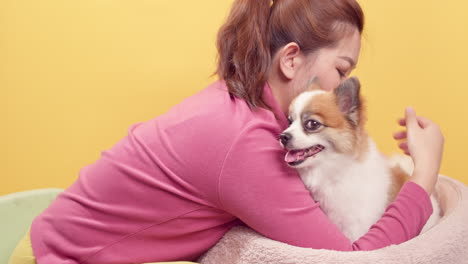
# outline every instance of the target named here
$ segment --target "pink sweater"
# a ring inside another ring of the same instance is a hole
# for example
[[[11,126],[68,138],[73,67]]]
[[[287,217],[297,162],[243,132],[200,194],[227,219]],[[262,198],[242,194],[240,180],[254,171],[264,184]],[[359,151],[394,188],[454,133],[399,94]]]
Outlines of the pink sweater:
[[[361,239],[352,243],[330,222],[304,186],[296,171],[286,165],[283,159],[285,154],[278,141],[278,136],[287,126],[287,120],[276,102],[268,85],[264,89],[264,98],[274,112],[263,109],[251,111],[243,100],[231,99],[223,82],[218,81],[172,108],[169,112],[151,120],[131,126],[127,136],[110,149],[102,152],[102,157],[94,163],[83,168],[77,181],[60,195],[50,207],[34,220],[31,229],[32,245],[38,264],[87,263],[111,264],[152,262],[178,260],[195,260],[217,242],[231,227],[243,223],[269,238],[302,247],[331,249],[344,251],[357,250],[371,250],[403,242],[416,236],[432,212],[432,207],[427,193],[415,183],[406,183],[394,202],[389,206],[384,215]]]

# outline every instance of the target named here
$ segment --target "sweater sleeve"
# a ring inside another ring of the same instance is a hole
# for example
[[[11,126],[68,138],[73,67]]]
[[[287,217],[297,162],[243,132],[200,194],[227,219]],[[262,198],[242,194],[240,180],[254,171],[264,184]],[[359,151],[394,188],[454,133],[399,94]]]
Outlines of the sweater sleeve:
[[[417,236],[432,212],[432,205],[428,195],[417,183],[409,182],[404,185],[394,201],[389,205],[381,219],[371,227],[367,233],[352,244],[344,235],[327,217],[321,209],[318,203],[313,200],[295,169],[289,167],[284,161],[284,150],[280,147],[276,134],[270,130],[261,127],[249,126],[235,139],[225,159],[218,183],[219,201],[223,209],[234,215],[250,227],[266,237],[296,246],[345,251],[378,249],[393,244],[398,244]]]

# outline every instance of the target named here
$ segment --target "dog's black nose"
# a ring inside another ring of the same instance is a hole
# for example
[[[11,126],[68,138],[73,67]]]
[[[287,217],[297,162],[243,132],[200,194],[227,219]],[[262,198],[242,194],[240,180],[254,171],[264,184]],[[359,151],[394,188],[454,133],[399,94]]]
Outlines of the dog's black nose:
[[[288,142],[292,137],[292,135],[288,133],[282,133],[280,136],[280,141],[284,147],[285,146],[286,146]]]

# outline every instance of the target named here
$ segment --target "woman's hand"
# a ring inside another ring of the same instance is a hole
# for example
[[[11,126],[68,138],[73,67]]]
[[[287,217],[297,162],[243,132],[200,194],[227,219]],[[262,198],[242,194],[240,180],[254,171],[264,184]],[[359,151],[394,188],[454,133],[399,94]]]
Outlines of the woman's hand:
[[[437,180],[443,153],[444,138],[439,126],[425,117],[417,116],[413,108],[407,107],[405,111],[405,118],[398,121],[401,126],[406,126],[406,131],[401,131],[394,134],[394,138],[397,140],[403,140],[399,143],[399,147],[408,155],[413,159],[414,165],[414,171],[411,180],[418,184],[427,191],[430,196],[432,192],[435,184]]]

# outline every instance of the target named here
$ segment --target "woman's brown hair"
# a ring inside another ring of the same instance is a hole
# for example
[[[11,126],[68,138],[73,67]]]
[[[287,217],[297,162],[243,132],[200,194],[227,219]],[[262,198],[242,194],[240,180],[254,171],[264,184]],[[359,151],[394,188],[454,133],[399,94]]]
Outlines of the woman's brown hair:
[[[235,0],[225,24],[220,28],[217,38],[218,60],[217,75],[226,82],[230,95],[244,99],[251,108],[260,107],[269,108],[262,98],[263,90],[272,58],[278,49],[291,42],[297,43],[305,55],[320,48],[332,45],[344,35],[347,29],[345,25],[351,25],[355,27],[362,33],[364,24],[364,16],[361,8],[355,0],[277,0],[273,1],[267,0]]]

